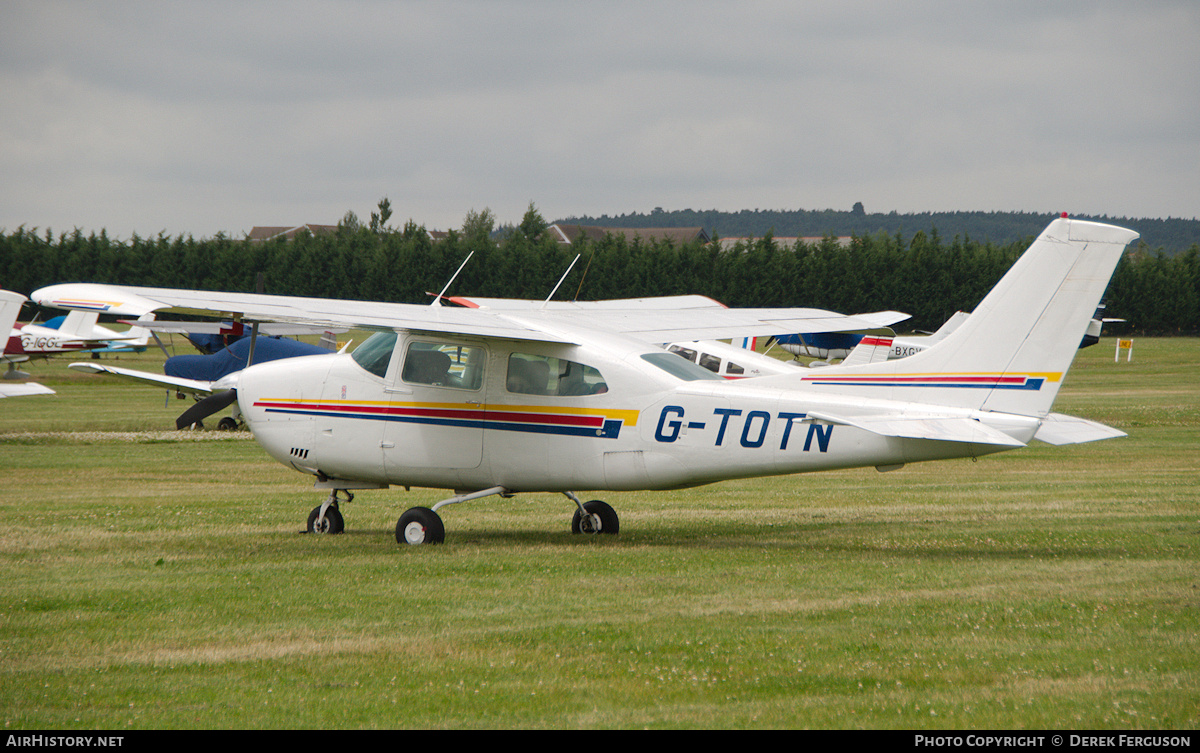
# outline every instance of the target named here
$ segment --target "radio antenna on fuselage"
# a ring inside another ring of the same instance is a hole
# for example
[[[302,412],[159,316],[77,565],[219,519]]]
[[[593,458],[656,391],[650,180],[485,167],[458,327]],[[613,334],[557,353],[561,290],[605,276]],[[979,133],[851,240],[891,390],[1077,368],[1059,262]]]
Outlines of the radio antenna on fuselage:
[[[431,305],[436,307],[441,305],[440,300],[461,271],[473,255],[474,252],[472,250],[460,265],[454,274],[446,284],[441,291],[434,299]]]

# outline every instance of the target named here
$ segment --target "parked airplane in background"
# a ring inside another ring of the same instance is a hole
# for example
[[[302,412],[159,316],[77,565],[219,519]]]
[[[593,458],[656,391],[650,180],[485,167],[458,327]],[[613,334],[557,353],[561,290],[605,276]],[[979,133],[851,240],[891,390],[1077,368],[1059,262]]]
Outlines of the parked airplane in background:
[[[773,338],[780,347],[797,358],[804,356],[820,359],[813,366],[826,365],[834,360],[848,358],[852,350],[865,338],[872,336],[861,333],[848,333],[844,332],[807,336],[796,334],[778,335]],[[942,339],[964,322],[968,315],[963,312],[957,312],[934,333],[927,335],[893,337],[888,358],[903,358],[914,354],[931,346]]]
[[[1104,323],[1114,323],[1127,321],[1125,319],[1117,318],[1104,318],[1103,314],[1106,308],[1105,304],[1098,305],[1098,307],[1090,323],[1083,339],[1080,345],[1081,348],[1088,347],[1099,342]]]
[[[95,361],[86,361],[69,364],[68,368],[89,373],[104,373],[165,388],[181,398],[190,394],[197,402],[177,418],[176,429],[203,428],[203,420],[231,405],[236,406],[233,415],[222,418],[217,425],[219,430],[235,430],[241,426],[241,414],[236,405],[236,376],[251,360],[252,341],[249,336],[237,340],[230,346],[211,354],[172,356],[164,364],[164,375],[103,364]],[[253,363],[262,363],[279,359],[313,355],[328,355],[332,348],[277,337],[259,336],[253,342]]]
[[[27,299],[21,294],[5,290],[0,290],[0,332],[12,331],[22,305]],[[42,394],[54,394],[54,391],[40,384],[34,383],[17,383],[5,380],[0,380],[0,398]]]
[[[726,379],[739,379],[781,374],[794,374],[805,368],[796,360],[782,360],[754,351],[751,339],[745,346],[717,341],[693,341],[667,344],[667,350],[703,367]],[[846,366],[867,364],[887,360],[892,350],[893,337],[884,335],[863,336],[848,353],[840,365]],[[812,365],[826,365],[820,361]]]
[[[781,335],[774,338],[783,350],[797,357],[805,356],[821,359],[810,364],[816,366],[827,365],[831,360],[849,358],[851,352],[864,338],[863,334],[849,333],[821,333],[814,335]],[[966,312],[958,311],[935,332],[929,335],[895,336],[887,357],[891,359],[904,358],[931,347],[957,328],[970,316]],[[1099,340],[1104,323],[1126,321],[1122,319],[1102,318],[1105,305],[1101,303],[1096,310],[1078,347],[1083,348],[1096,344]]]
[[[49,322],[41,324],[30,323],[18,328],[11,324],[3,358],[8,365],[7,379],[27,375],[16,370],[15,364],[37,358],[46,358],[56,355],[111,349],[144,349],[148,342],[149,332],[144,326],[154,315],[149,313],[146,321],[135,322],[129,329],[123,332],[115,331],[98,324],[99,312],[73,310],[64,317],[57,317]]]
[[[751,349],[719,341],[691,341],[667,344],[667,350],[703,367],[720,376],[729,379],[738,379],[789,373],[794,373],[804,368],[794,361],[785,361],[761,354]]]
[[[213,322],[209,321],[157,321],[143,326],[157,334],[181,334],[201,353],[208,355],[214,354],[244,338],[252,336],[252,327],[240,321]],[[347,328],[331,328],[275,323],[263,323],[258,325],[257,334],[266,337],[293,337],[307,335],[316,335],[320,337],[320,345],[327,350],[337,350],[335,335],[346,332]]]
[[[620,521],[612,507],[598,500],[582,503],[575,491],[677,489],[728,479],[871,466],[888,472],[911,462],[986,455],[1023,446],[1034,439],[1059,444],[1123,436],[1117,429],[1051,412],[1053,400],[1123,249],[1138,234],[1122,228],[1064,218],[1052,222],[963,324],[938,345],[906,359],[729,381],[662,349],[656,343],[865,328],[851,318],[803,309],[724,309],[665,300],[557,304],[534,310],[473,309],[160,289],[104,288],[102,295],[154,310],[169,308],[241,314],[244,320],[298,321],[378,330],[351,353],[259,363],[240,372],[235,390],[243,416],[265,451],[285,465],[312,476],[330,496],[309,515],[311,531],[341,531],[340,493],[397,485],[453,489],[455,494],[430,507],[415,507],[402,514],[396,526],[396,541],[417,544],[443,541],[445,530],[437,509],[463,501],[535,491],[563,493],[574,504],[573,532],[617,533]],[[79,289],[56,285],[33,294],[38,304],[51,305]]]

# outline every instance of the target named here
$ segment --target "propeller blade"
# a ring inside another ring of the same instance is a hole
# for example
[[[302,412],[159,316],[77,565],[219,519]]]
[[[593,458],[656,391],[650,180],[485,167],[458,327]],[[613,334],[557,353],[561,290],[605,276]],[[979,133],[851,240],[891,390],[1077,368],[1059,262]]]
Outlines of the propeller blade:
[[[181,430],[200,422],[205,418],[228,407],[236,400],[237,394],[235,388],[221,392],[216,393],[198,401],[178,418],[176,422],[177,429]]]

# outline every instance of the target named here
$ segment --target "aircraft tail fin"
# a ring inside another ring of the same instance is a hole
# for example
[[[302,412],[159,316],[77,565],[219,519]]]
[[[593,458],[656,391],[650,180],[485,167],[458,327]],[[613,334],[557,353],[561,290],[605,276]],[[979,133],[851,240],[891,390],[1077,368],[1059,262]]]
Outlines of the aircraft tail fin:
[[[860,341],[842,361],[840,366],[854,366],[887,361],[893,342],[893,337],[864,336]]]
[[[144,347],[148,346],[151,335],[151,330],[144,326],[135,323],[131,325],[124,338],[120,339],[120,344],[127,347]],[[138,318],[137,322],[153,322],[155,319],[155,313],[150,313],[142,315]]]
[[[832,366],[804,380],[815,388],[839,394],[851,394],[1033,416],[1047,415],[1093,315],[1126,245],[1139,236],[1133,231],[1109,225],[1063,218],[1052,222],[963,323],[936,345],[905,359],[856,367]]]
[[[928,338],[930,342],[940,341],[964,323],[971,316],[967,313],[962,311],[958,311],[944,322],[943,325]]]
[[[12,291],[0,290],[0,334],[3,338],[3,344],[0,344],[0,353],[7,344],[11,332],[19,315],[21,307],[27,298],[23,295]]]
[[[93,339],[97,336],[95,330],[98,320],[98,313],[94,311],[70,310],[57,330],[64,337],[85,340]]]

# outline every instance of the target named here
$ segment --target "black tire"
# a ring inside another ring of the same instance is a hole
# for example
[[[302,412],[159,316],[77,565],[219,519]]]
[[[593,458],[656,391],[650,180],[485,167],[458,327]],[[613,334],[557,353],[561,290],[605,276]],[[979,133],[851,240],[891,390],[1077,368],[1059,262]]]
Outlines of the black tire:
[[[582,533],[593,534],[600,533],[612,535],[619,533],[619,519],[617,514],[611,506],[600,500],[594,500],[584,503],[583,508],[591,518],[591,522],[586,523],[577,507],[572,519],[572,534],[578,534]]]
[[[422,507],[408,509],[399,519],[396,528],[396,539],[399,544],[419,545],[424,544],[438,544],[444,542],[445,532],[443,523],[439,516],[432,509]]]
[[[318,525],[321,507],[317,506],[309,514],[307,524],[307,532],[323,534],[341,534],[344,530],[344,518],[338,509],[332,506],[327,509],[324,520]]]
[[[218,423],[217,427],[218,431],[236,431],[239,427],[238,421],[232,417],[223,417]]]

